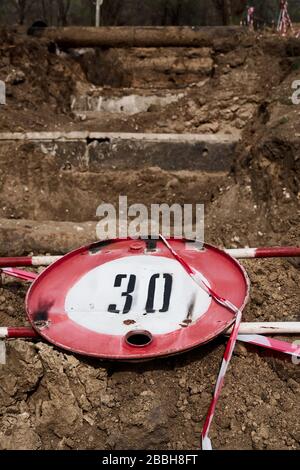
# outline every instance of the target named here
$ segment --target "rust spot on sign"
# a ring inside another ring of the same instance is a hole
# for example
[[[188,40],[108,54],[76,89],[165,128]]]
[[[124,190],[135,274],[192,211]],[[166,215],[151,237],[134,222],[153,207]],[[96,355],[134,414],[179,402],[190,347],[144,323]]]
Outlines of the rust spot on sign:
[[[123,323],[126,325],[131,325],[136,323],[135,320],[125,320]]]

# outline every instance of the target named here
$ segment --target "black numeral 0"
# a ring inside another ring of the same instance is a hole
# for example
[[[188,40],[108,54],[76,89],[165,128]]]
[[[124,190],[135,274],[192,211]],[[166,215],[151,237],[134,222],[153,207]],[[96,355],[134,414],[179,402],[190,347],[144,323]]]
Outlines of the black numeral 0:
[[[163,313],[169,311],[170,298],[172,289],[173,277],[169,274],[164,274],[163,277],[165,281],[164,290],[163,305],[159,312]],[[156,281],[160,276],[160,274],[154,274],[151,278],[149,284],[147,300],[146,305],[146,313],[155,313],[154,306],[155,291],[156,285]]]

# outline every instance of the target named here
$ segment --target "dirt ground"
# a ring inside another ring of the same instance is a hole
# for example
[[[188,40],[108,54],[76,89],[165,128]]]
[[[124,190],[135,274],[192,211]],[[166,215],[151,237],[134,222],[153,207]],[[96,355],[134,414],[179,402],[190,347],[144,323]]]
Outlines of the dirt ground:
[[[290,38],[280,39],[272,35],[250,36],[232,50],[223,50],[219,43],[209,51],[210,65],[184,83],[184,75],[164,85],[169,90],[184,90],[185,96],[179,102],[130,116],[107,113],[96,119],[81,119],[70,111],[70,102],[79,89],[95,86],[103,88],[107,94],[125,89],[121,78],[109,88],[109,51],[93,53],[105,67],[105,75],[95,75],[95,61],[50,53],[47,43],[6,31],[1,33],[0,56],[0,79],[6,80],[8,89],[7,107],[0,111],[0,131],[76,129],[152,132],[242,133],[230,173],[209,174],[187,171],[165,171],[158,167],[146,167],[142,170],[84,171],[58,169],[49,161],[43,159],[29,143],[10,152],[0,145],[0,227],[1,255],[28,254],[32,245],[36,254],[63,252],[71,239],[75,246],[82,242],[82,235],[72,232],[71,225],[95,220],[95,209],[101,201],[115,202],[118,194],[128,194],[129,202],[206,203],[206,241],[220,247],[234,247],[272,245],[299,245],[300,199],[300,107],[291,103],[292,82],[300,78],[300,46]],[[223,336],[207,345],[180,356],[139,364],[121,364],[101,362],[64,353],[45,343],[16,340],[7,342],[7,364],[0,366],[0,449],[199,449],[201,428],[210,402],[225,343]],[[212,427],[211,438],[216,449],[300,449],[300,369],[289,358],[239,344],[235,351]],[[251,281],[251,299],[244,313],[244,321],[300,321],[299,262],[295,259],[249,260],[243,262]],[[24,299],[28,285],[4,278],[0,290],[0,326],[25,325]],[[50,219],[52,226],[67,221],[72,224],[64,226],[64,235],[56,236],[53,229],[47,233],[44,226]],[[34,224],[44,224],[40,231],[42,242],[38,244],[32,231],[23,229]],[[147,87],[142,76],[139,82],[124,83],[128,89]],[[160,81],[173,74],[173,68],[162,73],[159,65]],[[122,51],[112,51],[113,57],[119,57],[122,66]],[[154,66],[149,82],[155,81],[157,72]],[[181,61],[186,52],[178,51]],[[132,50],[131,57],[142,53]],[[134,69],[131,77],[140,77]],[[42,180],[45,192],[41,192]]]

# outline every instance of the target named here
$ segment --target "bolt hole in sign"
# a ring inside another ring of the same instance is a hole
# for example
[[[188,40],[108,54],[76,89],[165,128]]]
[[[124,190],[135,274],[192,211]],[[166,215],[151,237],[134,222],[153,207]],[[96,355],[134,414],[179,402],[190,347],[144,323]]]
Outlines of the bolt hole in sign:
[[[189,350],[209,341],[231,326],[235,318],[232,312],[218,303],[192,279],[162,241],[144,240],[135,241],[127,239],[95,243],[72,252],[58,260],[41,273],[31,286],[27,294],[26,303],[27,315],[33,327],[42,337],[60,348],[84,355],[113,360],[143,360],[180,353]],[[237,261],[221,250],[206,244],[201,247],[196,243],[172,239],[168,241],[176,251],[212,290],[242,310],[248,300],[249,284],[247,275]]]

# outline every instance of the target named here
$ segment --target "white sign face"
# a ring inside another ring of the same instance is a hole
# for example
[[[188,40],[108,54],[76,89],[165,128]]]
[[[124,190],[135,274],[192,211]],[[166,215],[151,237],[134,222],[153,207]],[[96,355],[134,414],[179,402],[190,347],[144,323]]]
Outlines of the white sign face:
[[[163,257],[141,255],[122,258],[109,262],[97,267],[86,274],[71,288],[66,297],[65,308],[69,318],[81,326],[98,333],[112,335],[126,335],[129,331],[138,330],[145,330],[153,334],[166,334],[182,328],[182,324],[189,325],[201,317],[209,308],[212,298],[192,280],[178,261]],[[208,286],[209,281],[199,274]]]

